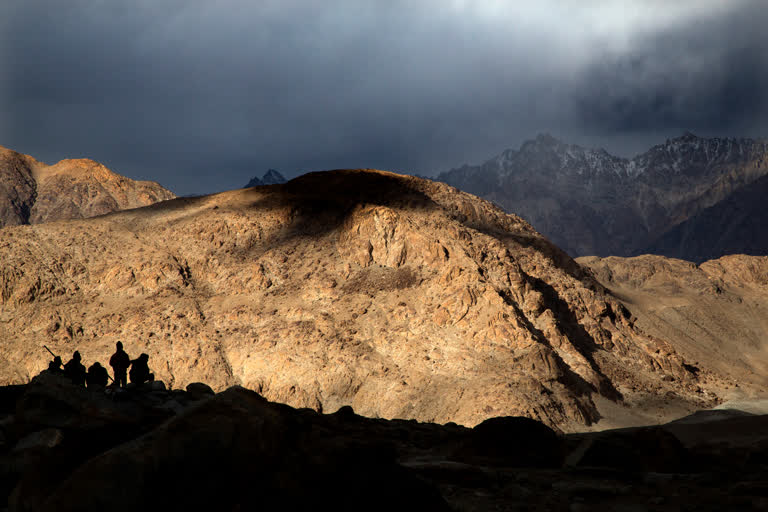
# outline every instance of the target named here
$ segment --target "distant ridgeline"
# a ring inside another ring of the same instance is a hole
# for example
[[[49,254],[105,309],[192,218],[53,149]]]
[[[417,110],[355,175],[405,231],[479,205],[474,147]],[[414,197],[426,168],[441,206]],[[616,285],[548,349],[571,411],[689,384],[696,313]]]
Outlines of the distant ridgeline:
[[[256,175],[248,182],[244,188],[267,185],[281,184],[286,182],[286,178],[277,171],[273,169],[269,169],[260,179]]]
[[[760,199],[766,196],[752,188],[765,189],[768,172],[768,144],[767,140],[703,138],[687,133],[629,159],[614,156],[602,149],[589,149],[562,142],[546,134],[523,144],[518,151],[510,149],[478,166],[466,165],[440,174],[437,179],[494,202],[529,221],[537,229],[572,256],[630,256],[649,252],[698,262],[734,253],[768,255],[768,233],[763,228],[768,222],[768,215]]]

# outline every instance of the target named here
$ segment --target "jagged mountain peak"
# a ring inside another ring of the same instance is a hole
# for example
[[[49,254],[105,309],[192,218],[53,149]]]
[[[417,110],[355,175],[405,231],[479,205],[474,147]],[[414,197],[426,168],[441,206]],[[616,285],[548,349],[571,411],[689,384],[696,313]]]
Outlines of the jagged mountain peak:
[[[507,150],[483,165],[489,168],[495,167],[500,176],[521,176],[531,173],[564,176],[574,175],[583,176],[591,179],[603,177],[612,181],[616,175],[626,175],[627,169],[627,160],[610,154],[605,150],[600,148],[594,149],[566,143],[547,133],[537,135],[535,139],[524,141],[518,151],[512,150]]]
[[[521,145],[519,153],[534,152],[558,152],[568,147],[568,145],[548,133],[540,133],[535,138],[524,141]]]
[[[691,142],[699,140],[700,138],[691,132],[689,131],[685,131],[681,136],[676,139],[677,140],[685,142]]]
[[[260,178],[258,176],[254,176],[246,185],[244,188],[248,188],[258,186],[281,184],[287,181],[284,176],[274,169],[268,169],[266,173]]]
[[[615,156],[603,149],[590,149],[562,142],[546,133],[523,143],[518,151],[508,150],[478,166],[465,166],[439,175],[439,180],[490,199],[512,212],[520,214],[572,255],[627,255],[652,244],[656,238],[702,209],[710,207],[737,189],[768,173],[768,140],[743,138],[705,138],[688,131],[678,137],[667,140],[630,159]]]
[[[733,165],[754,158],[768,149],[765,142],[749,138],[709,138],[699,137],[690,132],[685,132],[682,136],[667,140],[662,144],[655,145],[644,153],[636,156],[631,160],[635,176],[646,175],[644,179],[658,179],[662,176],[669,175],[698,176],[716,174],[720,173],[723,165]]]
[[[281,184],[286,182],[286,178],[284,176],[274,169],[269,169],[262,178],[261,182],[265,185]]]
[[[548,133],[539,133],[536,137],[534,141],[537,144],[543,146],[548,146],[553,147],[560,146],[564,144],[561,140]]]

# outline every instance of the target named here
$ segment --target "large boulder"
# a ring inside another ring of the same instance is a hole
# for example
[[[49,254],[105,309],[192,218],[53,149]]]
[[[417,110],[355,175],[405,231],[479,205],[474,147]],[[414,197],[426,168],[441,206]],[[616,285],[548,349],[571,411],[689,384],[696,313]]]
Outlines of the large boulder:
[[[457,459],[466,461],[490,463],[496,465],[526,467],[558,467],[562,464],[563,450],[563,442],[554,431],[542,423],[525,417],[496,417],[484,421],[471,430],[466,440],[455,454]]]
[[[609,431],[586,439],[581,447],[576,450],[579,456],[572,459],[571,464],[580,467],[601,467],[636,472],[654,472],[671,473],[685,471],[689,464],[689,452],[675,435],[661,427],[648,427],[623,431]]]

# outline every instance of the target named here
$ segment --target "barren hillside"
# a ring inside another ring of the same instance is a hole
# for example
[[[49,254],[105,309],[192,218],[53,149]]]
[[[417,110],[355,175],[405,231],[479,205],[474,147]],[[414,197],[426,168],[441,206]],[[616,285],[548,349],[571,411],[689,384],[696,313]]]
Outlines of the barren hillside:
[[[611,257],[607,258],[586,257],[576,260],[592,271],[599,280],[637,316],[637,324],[645,333],[669,341],[685,359],[704,367],[711,368],[738,381],[744,392],[755,389],[768,390],[768,257],[735,255],[705,262],[699,265],[686,261],[650,255],[630,258]],[[739,390],[730,387],[730,395],[740,395]]]
[[[91,219],[0,229],[0,379],[3,383],[24,382],[45,367],[49,358],[43,343],[67,358],[78,348],[87,362],[107,360],[119,339],[133,358],[145,351],[157,376],[176,388],[193,381],[210,382],[217,390],[236,383],[258,391],[269,399],[331,412],[347,404],[363,415],[473,424],[495,415],[527,415],[564,430],[581,429],[599,420],[607,410],[643,407],[652,416],[713,405],[728,382],[703,365],[694,369],[664,338],[636,325],[632,313],[575,262],[517,217],[442,183],[371,170],[312,173],[283,184],[171,201]]]

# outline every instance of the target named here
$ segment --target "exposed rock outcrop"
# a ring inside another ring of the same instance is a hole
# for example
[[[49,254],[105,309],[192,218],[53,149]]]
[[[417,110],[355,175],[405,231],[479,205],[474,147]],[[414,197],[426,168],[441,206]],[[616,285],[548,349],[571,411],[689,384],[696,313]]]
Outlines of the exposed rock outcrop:
[[[30,222],[31,212],[37,196],[37,186],[34,176],[35,170],[44,165],[30,157],[0,147],[0,226],[26,224]]]
[[[586,271],[517,216],[441,183],[372,170],[352,170],[308,174],[285,184],[172,201],[88,220],[52,223],[0,230],[0,356],[9,362],[0,369],[3,382],[21,382],[46,366],[48,355],[40,347],[45,343],[67,357],[77,347],[85,362],[106,361],[120,339],[132,357],[146,351],[155,375],[176,388],[200,380],[219,390],[238,383],[270,399],[330,413],[347,404],[365,416],[474,424],[494,416],[527,416],[564,430],[580,429],[602,418],[599,403],[621,404],[637,395],[675,393],[688,409],[715,403],[719,379],[704,366],[698,374],[687,371],[684,359],[661,337],[650,337],[635,326],[632,314]]]

